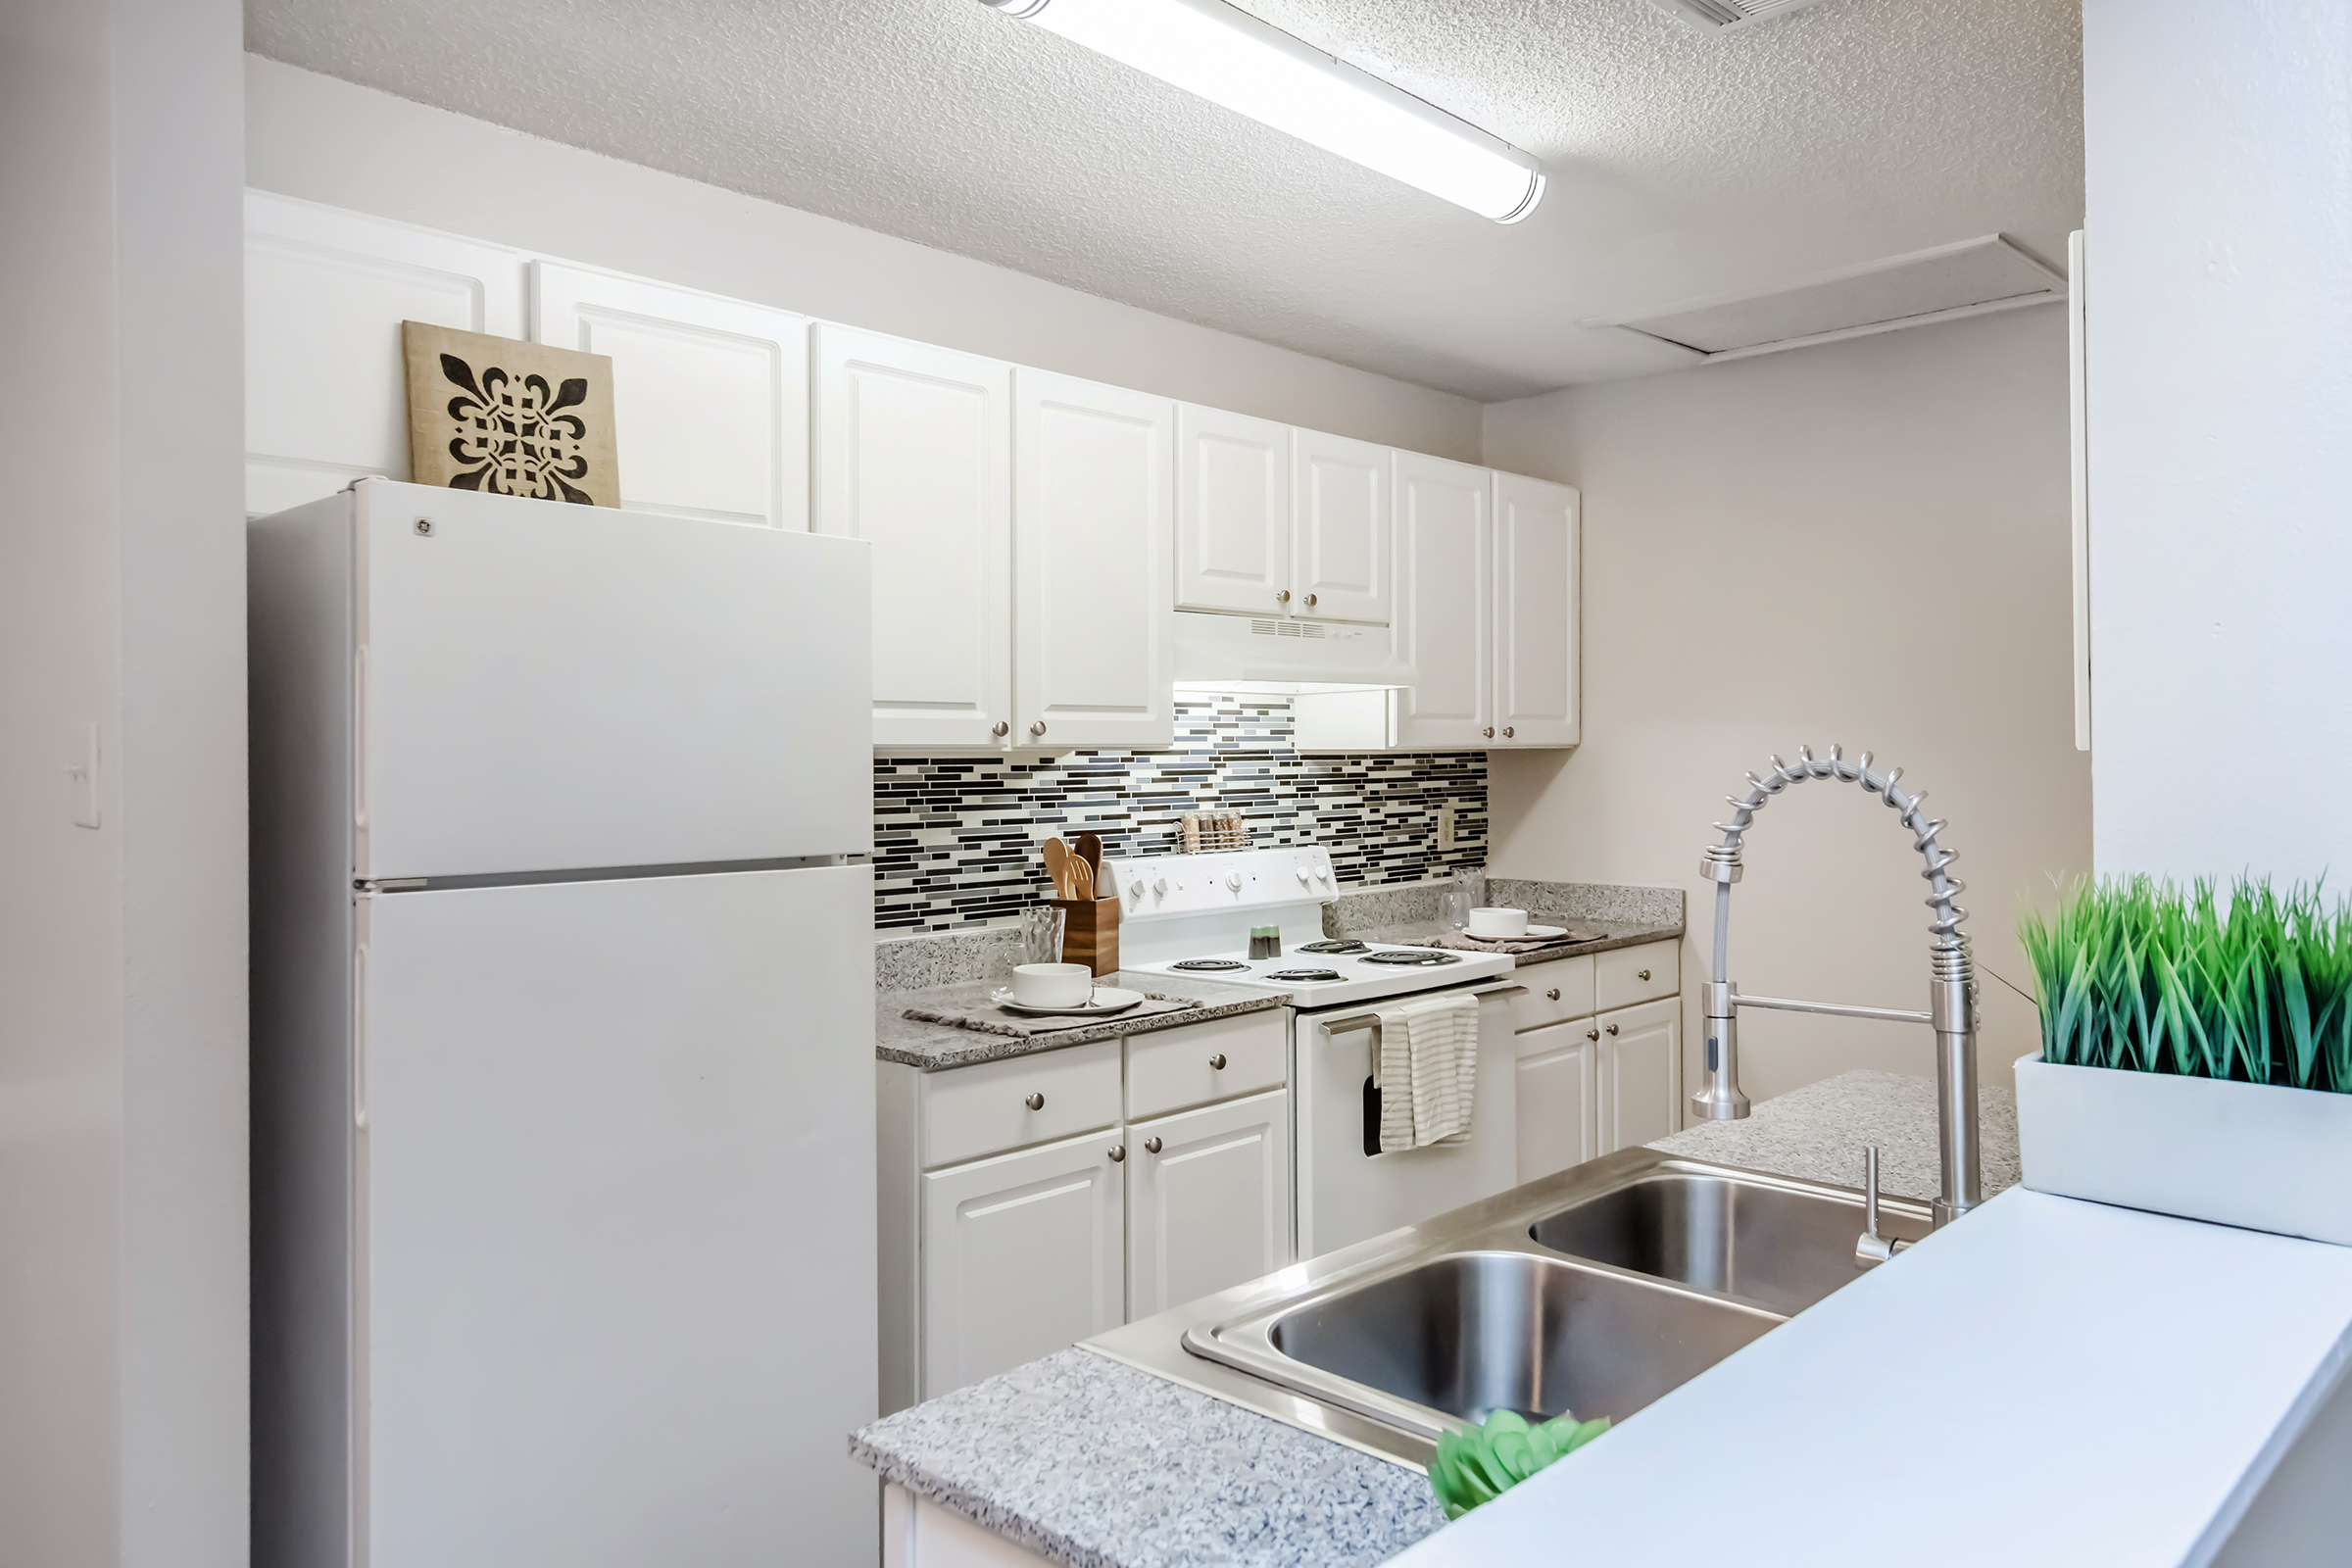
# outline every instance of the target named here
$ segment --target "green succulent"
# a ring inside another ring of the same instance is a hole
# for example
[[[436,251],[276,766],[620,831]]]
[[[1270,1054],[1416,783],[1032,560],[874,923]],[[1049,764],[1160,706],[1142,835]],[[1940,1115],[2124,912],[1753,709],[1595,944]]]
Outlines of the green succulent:
[[[1592,1440],[1610,1427],[1607,1417],[1580,1422],[1570,1412],[1533,1427],[1513,1410],[1495,1409],[1482,1427],[1442,1436],[1428,1476],[1448,1520],[1456,1519]]]

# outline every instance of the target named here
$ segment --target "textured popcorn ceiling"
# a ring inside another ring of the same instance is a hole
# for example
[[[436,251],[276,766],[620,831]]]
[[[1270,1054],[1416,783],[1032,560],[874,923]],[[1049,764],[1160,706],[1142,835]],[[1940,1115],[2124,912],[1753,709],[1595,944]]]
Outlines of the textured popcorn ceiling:
[[[1488,401],[1673,367],[1690,356],[1633,335],[1575,324],[2001,230],[2057,264],[2082,210],[2078,0],[1834,0],[1728,37],[1706,37],[1642,0],[1250,0],[1247,9],[1542,156],[1552,172],[1544,205],[1523,224],[1498,226],[963,0],[247,0],[248,46],[263,55],[567,143],[965,254],[1154,311]]]

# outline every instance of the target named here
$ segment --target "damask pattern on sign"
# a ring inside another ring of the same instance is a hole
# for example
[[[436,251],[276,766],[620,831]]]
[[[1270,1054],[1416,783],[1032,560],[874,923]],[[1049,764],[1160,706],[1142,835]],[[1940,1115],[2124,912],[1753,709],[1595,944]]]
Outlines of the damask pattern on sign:
[[[1282,698],[1229,696],[1176,704],[1174,744],[1166,750],[1074,752],[1053,760],[876,758],[875,761],[875,924],[899,932],[951,930],[1000,923],[1050,892],[1036,848],[1047,837],[1099,833],[1107,858],[1178,853],[1176,818],[1184,811],[1212,807],[1242,810],[1258,848],[1318,844],[1328,849],[1343,886],[1413,883],[1485,864],[1489,785],[1484,752],[1303,757],[1296,751],[1291,704]],[[1440,809],[1450,803],[1455,812],[1455,844],[1438,846]]]

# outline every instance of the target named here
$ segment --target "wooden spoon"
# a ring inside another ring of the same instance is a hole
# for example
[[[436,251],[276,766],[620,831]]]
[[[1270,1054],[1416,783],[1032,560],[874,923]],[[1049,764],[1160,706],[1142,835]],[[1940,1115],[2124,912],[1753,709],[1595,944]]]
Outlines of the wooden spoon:
[[[1042,853],[1046,868],[1054,885],[1055,898],[1067,900],[1071,897],[1068,867],[1072,861],[1067,848],[1057,836],[1043,842]]]
[[[1102,842],[1098,834],[1090,832],[1080,835],[1076,842],[1075,853],[1078,859],[1086,863],[1090,868],[1098,897],[1102,883],[1102,871],[1103,853]]]

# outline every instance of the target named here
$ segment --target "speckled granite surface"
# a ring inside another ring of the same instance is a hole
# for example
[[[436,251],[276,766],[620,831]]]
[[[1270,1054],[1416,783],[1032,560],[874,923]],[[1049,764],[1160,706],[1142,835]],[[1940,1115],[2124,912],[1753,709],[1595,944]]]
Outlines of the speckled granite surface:
[[[1183,977],[1121,970],[1103,979],[1102,984],[1161,995],[1196,998],[1205,1004],[1200,1009],[1135,1018],[1118,1017],[1025,1039],[908,1019],[902,1014],[908,1005],[942,1009],[981,1007],[1002,981],[978,980],[917,990],[885,992],[877,998],[876,1057],[927,1070],[966,1065],[1279,1006],[1291,1000],[1287,992],[1265,992]]]
[[[1082,1349],[1072,1348],[878,1421],[851,1437],[851,1453],[885,1477],[1069,1568],[1345,1567],[1382,1562],[1445,1523],[1424,1476]]]
[[[1602,921],[1641,925],[1681,927],[1685,918],[1685,899],[1683,889],[1495,878],[1490,880],[1489,896],[1497,906],[1528,908],[1532,914],[1564,916],[1564,921],[1551,923]]]
[[[1647,1147],[1740,1167],[1856,1187],[1863,1185],[1864,1146],[1882,1145],[1881,1184],[1887,1193],[1929,1200],[1939,1193],[1936,1095],[1933,1080],[1885,1071],[1855,1070],[1756,1103],[1745,1120],[1701,1124],[1653,1142]],[[1988,1199],[2018,1182],[2020,1174],[2014,1096],[2008,1090],[1986,1086],[1979,1090],[1983,1196]]]
[[[1602,932],[1596,940],[1564,945],[1552,949],[1514,956],[1517,967],[1523,968],[1577,956],[1677,937],[1683,933],[1680,923],[1658,925],[1572,917],[1575,927]],[[1355,931],[1351,934],[1367,941],[1413,945],[1446,929],[1434,920]],[[1557,923],[1571,923],[1570,917]]]
[[[882,991],[913,990],[978,981],[1002,981],[1008,978],[1020,949],[1020,932],[1015,926],[905,937],[878,937],[875,944],[875,986]]]

